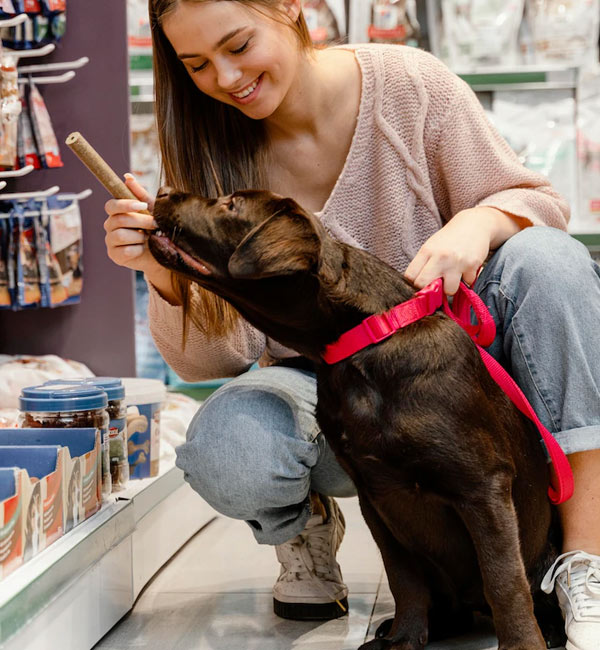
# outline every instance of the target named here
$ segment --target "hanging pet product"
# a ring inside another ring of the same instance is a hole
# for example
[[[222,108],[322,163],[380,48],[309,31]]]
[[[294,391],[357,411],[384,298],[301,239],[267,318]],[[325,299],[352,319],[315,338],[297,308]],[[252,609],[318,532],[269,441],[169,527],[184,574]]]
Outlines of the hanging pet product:
[[[313,44],[322,45],[340,40],[341,36],[336,18],[329,4],[324,0],[303,0],[303,12]]]
[[[519,61],[518,36],[524,9],[524,0],[442,0],[443,29],[448,53],[450,67],[461,67],[513,65]]]
[[[593,64],[598,61],[598,48],[600,13],[600,0],[527,0],[527,18],[532,37],[536,63],[553,63],[565,65],[576,65]]]
[[[15,167],[17,159],[17,132],[19,116],[21,111],[21,102],[19,97],[17,68],[15,58],[3,53],[0,64],[0,79],[1,87],[0,110],[0,168],[9,170]]]
[[[32,78],[30,76],[29,83],[29,105],[32,124],[38,151],[44,168],[54,168],[63,166],[58,145],[51,122],[49,114],[44,101],[39,91]]]
[[[66,25],[66,0],[5,0],[2,5],[0,12],[0,17],[9,18],[23,14],[27,14],[20,23],[0,28],[0,34],[3,44],[13,50],[26,50],[39,48],[49,43],[57,43],[65,33]]]
[[[49,196],[47,203],[49,214],[47,230],[48,234],[49,252],[47,256],[48,272],[51,298],[49,306],[53,307],[80,303],[83,281],[82,248],[82,230],[81,217],[78,201],[62,200]],[[45,219],[42,215],[42,227]]]
[[[9,289],[9,267],[8,262],[9,240],[9,221],[8,214],[0,214],[0,309],[10,309],[12,303],[11,296]]]
[[[393,43],[417,46],[420,36],[420,28],[417,18],[416,0],[372,0],[371,24],[368,30],[369,42],[380,43]]]
[[[17,168],[21,169],[29,165],[33,166],[34,169],[40,169],[42,166],[35,140],[31,118],[28,103],[25,96],[25,88],[21,85],[20,92],[20,98],[22,109],[19,116],[17,138]]]

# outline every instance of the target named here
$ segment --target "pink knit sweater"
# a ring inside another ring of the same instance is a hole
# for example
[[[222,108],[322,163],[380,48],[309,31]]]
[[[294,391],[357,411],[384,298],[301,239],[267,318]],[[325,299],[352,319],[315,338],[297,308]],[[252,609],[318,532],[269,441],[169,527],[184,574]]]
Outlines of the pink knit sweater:
[[[552,188],[546,178],[523,167],[509,146],[490,125],[476,97],[469,87],[436,58],[420,50],[394,45],[343,46],[354,50],[362,72],[362,93],[357,124],[346,162],[331,194],[319,216],[330,234],[342,241],[368,250],[402,272],[425,241],[459,211],[476,206],[490,206],[527,219],[533,224],[553,226],[564,230],[569,217],[569,206]],[[228,339],[208,339],[192,325],[185,350],[181,350],[182,308],[168,305],[150,285],[149,319],[152,335],[165,360],[184,380],[194,381],[240,374],[257,360],[293,356],[293,352],[272,341],[244,321]]]

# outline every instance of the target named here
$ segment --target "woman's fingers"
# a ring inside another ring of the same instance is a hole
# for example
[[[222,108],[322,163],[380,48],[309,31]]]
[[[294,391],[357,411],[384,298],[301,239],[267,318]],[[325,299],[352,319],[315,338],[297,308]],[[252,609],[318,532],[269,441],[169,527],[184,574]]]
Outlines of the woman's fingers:
[[[128,212],[111,214],[104,222],[104,227],[106,231],[119,229],[120,228],[125,228],[149,230],[154,230],[158,227],[152,215],[147,215],[139,213],[129,213]]]
[[[142,185],[135,178],[131,173],[126,173],[124,176],[126,185],[140,201],[146,202],[148,205],[148,210],[152,213],[154,206],[154,199]]]
[[[105,238],[106,245],[115,246],[121,246],[133,244],[143,244],[147,241],[147,236],[145,232],[128,228],[119,228],[107,231]]]

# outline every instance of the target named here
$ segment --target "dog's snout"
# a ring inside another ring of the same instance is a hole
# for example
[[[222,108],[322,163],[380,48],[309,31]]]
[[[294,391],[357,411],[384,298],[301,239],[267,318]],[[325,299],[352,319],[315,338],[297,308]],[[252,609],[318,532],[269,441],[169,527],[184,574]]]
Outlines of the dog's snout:
[[[173,192],[173,188],[172,188],[168,186],[161,186],[158,190],[156,199],[165,198],[172,192]]]

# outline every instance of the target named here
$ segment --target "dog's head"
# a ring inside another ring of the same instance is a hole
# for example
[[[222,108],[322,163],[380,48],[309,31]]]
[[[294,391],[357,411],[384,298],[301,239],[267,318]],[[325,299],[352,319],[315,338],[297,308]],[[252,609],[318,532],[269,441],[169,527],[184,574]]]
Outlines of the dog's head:
[[[160,230],[151,235],[149,243],[152,254],[162,265],[203,284],[231,279],[253,280],[302,272],[318,272],[321,261],[321,250],[328,237],[319,221],[294,201],[265,191],[239,191],[229,196],[212,199],[161,188],[155,201],[154,216]]]
[[[276,340],[311,358],[318,357],[318,351],[366,316],[390,307],[413,293],[399,273],[370,254],[337,241],[328,234],[319,220],[293,200],[265,191],[246,190],[213,200],[165,188],[159,191],[153,211],[159,229],[149,237],[149,248],[160,264],[192,280],[229,301],[252,325]],[[391,304],[383,303],[379,294],[386,296]],[[382,289],[379,293],[373,291],[374,285]]]

